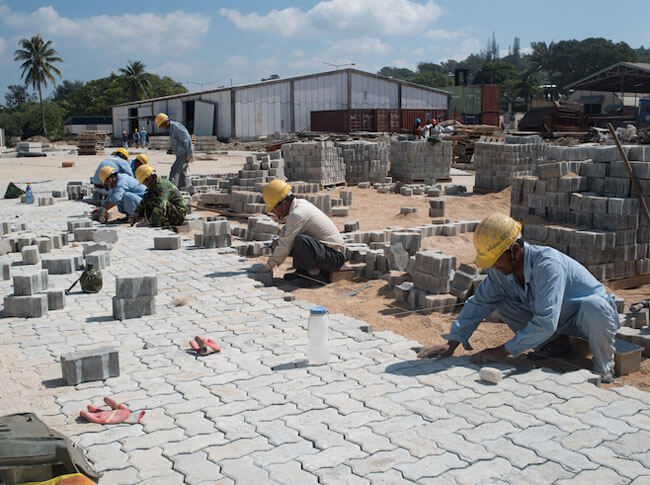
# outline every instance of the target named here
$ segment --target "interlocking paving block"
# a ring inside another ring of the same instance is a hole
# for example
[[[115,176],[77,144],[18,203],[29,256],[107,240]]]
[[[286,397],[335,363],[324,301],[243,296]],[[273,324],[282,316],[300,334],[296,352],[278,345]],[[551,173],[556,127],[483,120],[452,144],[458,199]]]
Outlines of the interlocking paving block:
[[[126,276],[116,276],[116,298],[130,298],[142,296],[154,296],[158,294],[157,283],[157,276],[153,275],[130,275]]]
[[[341,206],[343,207],[332,207],[331,210],[331,215],[334,217],[347,217],[349,214],[349,207],[345,206]]]
[[[116,296],[112,298],[113,317],[119,320],[138,318],[147,315],[154,315],[156,310],[154,296],[139,296],[127,298],[121,298]]]
[[[48,253],[52,251],[53,245],[52,239],[49,237],[40,237],[35,240],[37,246],[40,253]]]
[[[77,242],[94,241],[94,237],[93,236],[97,229],[91,226],[93,225],[91,224],[87,225],[73,227],[74,240]],[[70,228],[70,220],[68,224]]]
[[[9,295],[4,297],[4,308],[3,313],[5,316],[28,317],[39,317],[48,313],[48,297],[44,294],[39,294],[35,295],[23,296]]]
[[[640,370],[642,356],[644,348],[638,345],[619,339],[615,339],[615,371],[617,376],[626,375]]]
[[[92,233],[92,241],[96,242],[113,243],[118,242],[118,235],[117,230],[113,229],[99,229]]]
[[[102,380],[112,377],[116,377],[120,375],[119,366],[119,354],[117,349],[113,347],[102,347],[94,349],[74,352],[62,355],[60,359],[63,378],[68,385],[76,385],[83,382]]]
[[[23,296],[34,295],[46,290],[48,286],[48,270],[42,270],[35,273],[19,275],[14,275],[13,280],[13,284],[14,294],[18,296]]]
[[[67,224],[68,232],[74,232],[75,229],[80,228],[89,228],[93,226],[93,222],[91,219],[83,217],[85,218],[78,218],[68,219]]]
[[[154,238],[154,249],[159,250],[175,250],[181,248],[181,237],[176,235],[162,236]]]
[[[110,265],[110,252],[106,251],[95,251],[85,256],[85,260],[88,265],[92,265],[94,269],[104,269]]]
[[[360,224],[358,220],[353,220],[355,221],[349,221],[344,223],[344,232],[354,232],[359,230],[360,226]]]
[[[38,245],[30,245],[28,246],[24,246],[21,251],[23,264],[28,265],[35,265],[40,262],[39,249]]]
[[[99,242],[101,243],[89,243],[83,244],[83,255],[84,257],[94,252],[99,251],[111,251],[113,246],[109,243]]]
[[[7,280],[11,279],[11,264],[6,262],[0,262],[0,278],[3,280]]]
[[[77,267],[77,264],[74,256],[60,257],[51,257],[50,256],[42,258],[41,264],[44,269],[48,270],[49,274],[55,275],[64,274],[70,274],[74,272]]]
[[[44,292],[47,296],[48,310],[59,310],[64,308],[66,303],[65,294],[65,290],[61,289],[55,289]]]

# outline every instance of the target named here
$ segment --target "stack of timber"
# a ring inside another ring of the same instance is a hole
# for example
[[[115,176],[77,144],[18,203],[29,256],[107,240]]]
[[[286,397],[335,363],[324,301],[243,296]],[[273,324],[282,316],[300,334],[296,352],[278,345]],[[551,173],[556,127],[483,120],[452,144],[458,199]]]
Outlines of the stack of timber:
[[[103,130],[86,130],[80,132],[77,136],[78,155],[95,155],[104,151],[108,134],[108,132]]]
[[[499,137],[503,135],[502,129],[491,125],[466,125],[456,121],[451,121],[455,130],[455,134],[443,137],[445,140],[453,141],[453,166],[457,168],[472,168],[472,156],[474,152],[474,144],[482,139],[482,137]],[[495,138],[488,141],[497,141]],[[463,165],[457,166],[459,164]]]

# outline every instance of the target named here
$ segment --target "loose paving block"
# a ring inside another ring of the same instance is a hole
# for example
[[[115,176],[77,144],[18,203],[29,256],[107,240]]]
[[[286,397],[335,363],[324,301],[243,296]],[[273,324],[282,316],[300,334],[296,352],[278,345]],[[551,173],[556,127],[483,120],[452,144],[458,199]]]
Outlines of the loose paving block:
[[[5,255],[11,252],[13,252],[13,248],[11,243],[10,240],[6,239],[0,239],[0,255]]]
[[[400,210],[400,214],[402,215],[406,215],[417,212],[417,208],[415,207],[401,207]]]
[[[9,280],[11,277],[11,264],[9,263],[4,262],[0,263],[0,278],[3,280]]]
[[[48,237],[42,237],[36,239],[35,242],[38,248],[40,254],[41,253],[42,254],[51,252],[51,251],[53,247],[52,239]]]
[[[116,298],[131,298],[143,296],[153,296],[157,295],[157,276],[153,275],[148,275],[144,276],[116,276]]]
[[[342,205],[347,206],[351,206],[352,202],[353,192],[351,191],[342,190],[340,193],[340,197],[342,201]]]
[[[393,289],[393,293],[395,300],[399,303],[406,303],[409,299],[409,293],[413,290],[414,286],[413,282],[407,281],[397,285]]]
[[[43,258],[41,264],[44,269],[48,270],[49,274],[70,274],[74,272],[77,267],[75,260],[75,257],[69,256],[70,257],[50,258],[52,257]]]
[[[231,234],[230,224],[225,220],[219,220],[217,221],[203,222],[203,234],[206,236],[215,236],[225,234]]]
[[[450,293],[458,298],[459,301],[465,301],[473,292],[473,284],[478,273],[477,269],[465,264],[462,264],[455,273],[450,286]]]
[[[494,384],[498,384],[502,379],[503,375],[500,369],[489,367],[482,367],[479,372],[479,378],[484,381]]]
[[[104,269],[110,265],[110,253],[107,251],[96,251],[85,256],[86,266],[92,265],[93,269]]]
[[[14,294],[18,296],[23,296],[36,295],[36,294],[46,290],[48,286],[48,270],[42,270],[38,272],[26,275],[15,275],[13,278],[13,284]]]
[[[55,310],[64,309],[66,301],[65,296],[65,290],[61,289],[56,289],[44,292],[47,297],[48,306],[48,310]]]
[[[91,228],[93,225],[93,221],[88,218],[74,218],[67,221],[68,232],[74,232],[75,229],[80,228]]]
[[[127,298],[121,298],[116,296],[112,298],[113,317],[119,320],[138,318],[147,315],[151,315],[155,314],[155,296],[139,296]]]
[[[354,232],[359,230],[360,228],[360,224],[358,220],[354,220],[356,221],[349,221],[345,223],[344,224],[344,232]]]
[[[331,215],[335,217],[347,217],[349,214],[349,207],[345,206],[341,206],[343,207],[332,207],[331,210]]]
[[[28,265],[34,265],[39,263],[40,261],[38,246],[33,245],[23,247],[21,251],[22,255],[22,260],[23,264]]]
[[[625,314],[625,320],[622,322],[625,326],[637,329],[644,327],[649,325],[649,313],[648,308],[643,308],[638,311],[630,311]]]
[[[404,249],[401,242],[397,242],[384,250],[384,254],[387,258],[388,264],[389,269],[393,270],[402,271],[407,267],[409,260],[409,254]]]
[[[110,377],[117,377],[120,375],[119,366],[119,354],[117,349],[113,347],[102,347],[94,349],[75,352],[62,355],[60,358],[63,378],[68,385],[75,385],[85,382],[108,379]]]
[[[54,205],[55,201],[56,200],[52,197],[39,197],[38,200],[38,206],[45,206]]]
[[[159,250],[176,250],[181,248],[182,241],[180,236],[173,236],[162,236],[154,238],[154,249]]]
[[[118,242],[118,234],[116,230],[112,229],[99,229],[92,233],[92,241],[96,242],[113,243]],[[76,234],[75,237],[76,240]]]
[[[89,243],[83,244],[83,255],[84,257],[97,251],[112,251],[112,244],[106,243],[100,242],[102,243]]]
[[[392,232],[391,235],[391,246],[400,243],[404,249],[408,252],[414,252],[420,249],[421,241],[422,237],[420,233],[416,232]]]
[[[28,317],[40,317],[48,313],[48,298],[46,294],[38,294],[36,295],[23,296],[15,295],[9,295],[4,297],[4,309],[3,313],[5,316]]]
[[[457,195],[462,194],[467,192],[467,188],[465,186],[459,185],[449,185],[445,187],[444,191],[445,195]]]
[[[615,371],[617,376],[626,375],[640,370],[641,361],[644,348],[640,346],[617,338],[615,341]]]

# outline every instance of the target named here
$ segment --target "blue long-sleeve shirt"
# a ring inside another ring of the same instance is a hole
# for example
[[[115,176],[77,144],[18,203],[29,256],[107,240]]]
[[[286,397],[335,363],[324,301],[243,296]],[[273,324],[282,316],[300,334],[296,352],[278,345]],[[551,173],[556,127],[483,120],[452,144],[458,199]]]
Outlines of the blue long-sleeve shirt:
[[[127,174],[119,173],[117,176],[117,181],[116,185],[109,193],[107,198],[104,203],[104,207],[111,203],[118,206],[127,192],[136,194],[142,197],[146,191],[146,186],[141,184],[133,177]]]
[[[174,121],[170,121],[170,126],[169,130],[170,134],[170,142],[173,153],[178,156],[193,156],[194,153],[190,135],[186,128],[181,123]]]
[[[534,316],[504,346],[511,355],[516,356],[529,349],[541,346],[557,331],[573,323],[583,298],[593,295],[606,295],[606,289],[581,264],[553,248],[533,245],[524,243],[524,285],[523,288],[515,274],[506,275],[495,269],[489,269],[487,278],[480,284],[475,293],[465,304],[458,316],[453,322],[450,331],[444,338],[462,343],[468,348],[468,340],[483,319],[495,310],[500,302],[510,298],[514,304],[527,308]]]
[[[130,163],[126,161],[120,157],[116,156],[111,156],[100,163],[95,173],[91,178],[91,182],[94,184],[103,184],[99,176],[99,172],[103,166],[110,166],[114,168],[118,173],[123,173],[129,175],[133,177],[133,174]]]

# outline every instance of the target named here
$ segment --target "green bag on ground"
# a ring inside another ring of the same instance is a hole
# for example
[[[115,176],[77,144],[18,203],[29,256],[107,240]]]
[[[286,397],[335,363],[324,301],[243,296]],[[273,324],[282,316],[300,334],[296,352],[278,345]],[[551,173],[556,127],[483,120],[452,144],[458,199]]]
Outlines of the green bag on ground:
[[[60,475],[75,473],[82,473],[97,483],[102,474],[95,472],[92,466],[86,459],[81,449],[65,436],[51,429],[33,413],[21,413],[0,417],[0,483],[18,483],[28,481],[44,481]]]
[[[21,189],[12,182],[10,182],[7,187],[4,197],[6,199],[11,199],[18,198],[22,195],[25,194],[25,191]]]

